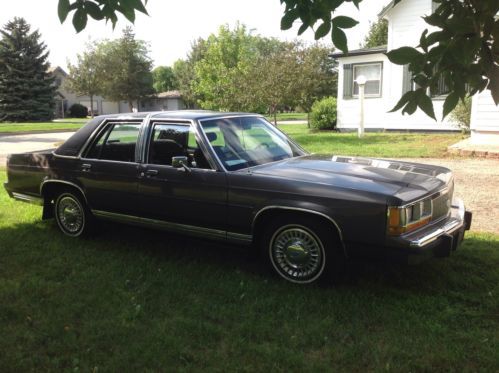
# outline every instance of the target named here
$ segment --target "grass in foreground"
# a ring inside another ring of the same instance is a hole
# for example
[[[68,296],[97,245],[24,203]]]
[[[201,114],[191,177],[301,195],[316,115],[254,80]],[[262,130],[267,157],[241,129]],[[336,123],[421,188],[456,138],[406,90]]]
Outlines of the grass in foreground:
[[[19,123],[14,123],[0,122],[0,133],[19,133],[23,132],[44,131],[72,130],[77,130],[90,119],[85,119],[69,118],[67,119],[58,120],[50,122]]]
[[[475,233],[470,235],[457,253],[446,260],[434,260],[415,267],[405,267],[382,265],[354,265],[346,282],[336,287],[294,286],[264,272],[258,263],[247,261],[244,251],[174,236],[164,233],[112,225],[103,226],[103,232],[91,239],[70,239],[59,234],[53,224],[40,221],[40,208],[10,200],[2,189],[0,193],[0,349],[0,371],[145,371],[212,370],[287,371],[496,371],[499,363],[499,236]],[[0,182],[4,182],[5,174],[1,171]]]
[[[463,135],[454,133],[450,134],[434,134],[400,133],[387,132],[383,133],[366,133],[364,139],[359,139],[356,133],[341,133],[329,131],[312,131],[303,124],[290,124],[288,125],[278,125],[280,129],[291,137],[307,150],[313,153],[318,153],[342,155],[363,156],[395,158],[402,157],[408,157],[412,158],[423,157],[427,158],[434,157],[442,157],[446,155],[447,147],[461,140]]]

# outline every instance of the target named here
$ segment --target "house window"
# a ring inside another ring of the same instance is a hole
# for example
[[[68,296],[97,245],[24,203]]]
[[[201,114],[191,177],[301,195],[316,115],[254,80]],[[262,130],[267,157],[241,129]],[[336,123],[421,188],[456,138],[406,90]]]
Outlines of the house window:
[[[447,95],[450,91],[449,87],[446,85],[444,76],[442,75],[440,76],[434,91],[432,91],[432,95],[433,97],[438,96],[442,96]]]
[[[353,64],[353,96],[357,97],[359,93],[359,87],[356,81],[358,77],[362,75],[366,78],[365,91],[365,97],[380,97],[381,95],[382,63],[371,63],[369,64]]]

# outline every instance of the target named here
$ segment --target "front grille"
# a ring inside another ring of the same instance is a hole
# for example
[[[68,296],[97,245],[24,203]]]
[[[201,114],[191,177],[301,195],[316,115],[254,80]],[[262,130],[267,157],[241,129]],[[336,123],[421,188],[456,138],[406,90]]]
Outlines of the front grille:
[[[437,220],[444,217],[448,216],[450,212],[454,186],[452,182],[449,186],[448,190],[432,199],[433,205],[432,220]]]

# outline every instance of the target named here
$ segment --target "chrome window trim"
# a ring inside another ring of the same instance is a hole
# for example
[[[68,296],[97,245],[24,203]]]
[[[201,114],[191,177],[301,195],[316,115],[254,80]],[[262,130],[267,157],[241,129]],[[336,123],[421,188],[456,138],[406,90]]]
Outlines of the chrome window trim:
[[[145,144],[142,153],[143,161],[141,162],[145,165],[159,166],[170,167],[174,167],[167,165],[159,165],[148,162],[148,156],[150,143],[150,139],[154,125],[158,124],[182,126],[189,126],[194,132],[195,138],[201,150],[206,157],[211,169],[192,168],[195,170],[217,171],[220,169],[214,160],[212,155],[208,150],[204,142],[205,138],[201,136],[200,131],[197,125],[196,121],[192,120],[180,119],[170,119],[164,118],[154,119],[152,116],[147,124],[147,128],[144,134],[144,140]]]
[[[79,156],[74,156],[60,155],[54,152],[56,151],[54,149],[51,153],[54,157],[59,158],[68,159],[72,159],[76,160],[80,159]]]
[[[265,211],[273,209],[296,211],[314,214],[325,218],[333,224],[337,231],[339,235],[340,242],[344,252],[345,256],[347,256],[347,251],[343,239],[343,235],[341,230],[339,226],[336,221],[329,216],[319,211],[302,208],[285,206],[271,205],[272,206],[267,206],[261,209],[256,213],[254,217],[251,226],[251,231],[254,236],[254,230],[255,224],[259,216]]]
[[[46,184],[51,183],[59,183],[69,185],[74,187],[78,189],[82,194],[84,198],[86,203],[88,203],[84,190],[79,186],[76,184],[75,183],[63,180],[48,179],[43,181],[40,186],[40,194],[42,197],[43,199],[43,189]]]
[[[248,244],[252,242],[252,236],[233,232],[229,232],[222,230],[190,225],[182,224],[130,215],[98,210],[91,210],[92,214],[101,219],[109,220],[136,225],[155,228],[164,229],[168,231],[183,233],[204,238],[209,238],[223,240],[227,240],[240,243],[246,243]]]
[[[142,163],[144,159],[143,156],[144,141],[143,140],[144,132],[146,132],[151,119],[152,114],[148,114],[143,120],[141,124],[141,126],[139,130],[138,139],[137,145],[135,151],[135,161],[138,163]]]

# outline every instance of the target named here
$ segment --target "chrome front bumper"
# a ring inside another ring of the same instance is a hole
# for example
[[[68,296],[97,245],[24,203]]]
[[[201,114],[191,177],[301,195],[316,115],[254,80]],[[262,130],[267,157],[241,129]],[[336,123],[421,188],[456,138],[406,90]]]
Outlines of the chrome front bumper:
[[[414,248],[420,248],[425,247],[438,240],[443,236],[446,237],[451,236],[462,229],[462,231],[470,229],[472,217],[472,213],[466,210],[463,201],[458,198],[452,200],[451,211],[451,216],[446,219],[443,226],[439,226],[428,232],[426,230],[421,234],[415,236],[411,233],[409,240],[409,245]]]
[[[417,264],[434,257],[447,257],[458,248],[464,237],[465,231],[470,229],[472,218],[472,213],[466,210],[463,201],[460,199],[454,198],[451,205],[451,211],[449,215],[442,219],[433,222],[413,232],[399,236],[389,237],[384,245],[372,245],[368,246],[351,244],[348,246],[349,254],[352,258],[364,260],[367,259],[381,259],[393,262],[409,264]]]

